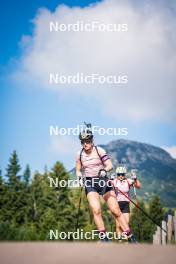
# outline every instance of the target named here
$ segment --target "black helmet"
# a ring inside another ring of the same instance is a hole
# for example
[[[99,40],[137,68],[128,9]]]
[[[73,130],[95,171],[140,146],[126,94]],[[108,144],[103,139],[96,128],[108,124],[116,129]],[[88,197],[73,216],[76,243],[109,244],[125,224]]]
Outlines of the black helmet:
[[[91,130],[86,129],[82,131],[81,131],[79,135],[79,139],[82,141],[87,140],[92,140],[93,139],[93,135]]]

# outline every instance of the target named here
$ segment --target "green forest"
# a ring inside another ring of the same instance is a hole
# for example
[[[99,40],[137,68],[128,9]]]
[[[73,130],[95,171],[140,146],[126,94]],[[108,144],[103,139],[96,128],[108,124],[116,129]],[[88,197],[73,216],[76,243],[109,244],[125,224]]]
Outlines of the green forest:
[[[70,176],[62,164],[58,160],[50,171],[46,170],[42,173],[36,172],[31,176],[30,166],[28,164],[23,172],[21,168],[17,153],[14,150],[8,162],[5,175],[0,172],[0,240],[9,241],[41,241],[50,240],[49,233],[50,230],[58,230],[58,232],[71,232],[75,230],[77,222],[78,212],[78,207],[80,196],[80,188],[58,187],[50,187],[48,177],[57,178],[60,180],[69,180]],[[152,242],[152,236],[157,226],[151,222],[140,210],[132,206],[131,223],[132,229],[138,241],[143,242]],[[165,215],[167,215],[167,211],[162,205],[158,196],[153,196],[147,204],[142,200],[139,201],[139,205],[160,225]],[[92,215],[89,208],[85,193],[83,193],[82,196],[81,207],[79,215],[79,227],[85,231],[90,231],[96,228],[93,222]],[[114,220],[105,203],[102,202],[102,214],[106,225],[107,231],[115,231],[115,227]]]

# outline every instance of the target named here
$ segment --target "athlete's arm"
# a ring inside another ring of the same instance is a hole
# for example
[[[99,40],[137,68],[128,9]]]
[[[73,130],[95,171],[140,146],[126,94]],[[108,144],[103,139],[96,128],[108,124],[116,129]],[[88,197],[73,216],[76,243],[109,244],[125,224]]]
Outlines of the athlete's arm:
[[[128,180],[132,181],[132,184],[134,187],[139,189],[141,186],[140,182],[139,181],[135,172],[133,172],[131,177],[132,178]]]
[[[112,163],[110,159],[106,159],[108,160],[104,161],[104,168],[107,172],[113,169],[113,167]]]
[[[82,176],[81,169],[82,167],[80,157],[80,152],[77,152],[76,159],[76,174],[77,178],[81,178]]]
[[[130,186],[133,186],[138,189],[141,188],[141,185],[138,179],[136,178],[135,180],[128,178],[127,180]]]
[[[101,155],[101,159],[104,165],[104,168],[107,172],[113,169],[113,166],[111,161],[106,152],[103,148],[99,147],[98,146],[98,150],[100,157]]]
[[[78,159],[76,162],[76,175],[78,178],[82,177],[81,168],[81,163]]]
[[[141,184],[138,179],[135,181],[134,182],[134,187],[138,188],[137,189],[141,188]]]

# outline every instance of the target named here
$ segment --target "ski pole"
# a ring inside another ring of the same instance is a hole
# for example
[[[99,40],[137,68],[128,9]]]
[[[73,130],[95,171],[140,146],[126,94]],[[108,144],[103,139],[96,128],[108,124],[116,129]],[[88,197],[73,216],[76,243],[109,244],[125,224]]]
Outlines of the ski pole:
[[[138,205],[137,194],[135,185],[133,184],[134,195],[136,202],[137,206]]]
[[[117,188],[119,192],[123,195],[138,209],[149,219],[156,225],[160,227],[162,231],[163,230],[166,234],[167,232],[162,226],[157,224],[154,219],[149,216],[151,215],[149,215],[136,203],[122,191],[117,187],[115,187],[113,182],[110,180],[110,182],[111,182],[117,196],[117,193],[116,188]]]
[[[77,231],[79,222],[80,206],[81,206],[82,194],[83,186],[81,186],[80,195],[78,207],[77,217],[76,228],[75,226],[75,231]]]
[[[136,201],[136,204],[138,204],[137,195],[135,184],[135,182],[132,184],[134,193],[134,197]],[[134,175],[135,177],[136,173],[136,170],[134,169],[132,170],[131,171],[132,177]]]
[[[135,187],[133,183],[134,194],[136,201],[137,199],[136,187]]]

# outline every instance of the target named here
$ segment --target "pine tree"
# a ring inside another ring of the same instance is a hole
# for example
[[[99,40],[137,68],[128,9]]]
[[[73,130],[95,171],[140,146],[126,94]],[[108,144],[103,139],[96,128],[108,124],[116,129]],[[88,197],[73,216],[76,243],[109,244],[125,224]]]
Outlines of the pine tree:
[[[8,221],[15,226],[21,225],[24,221],[24,217],[25,199],[24,200],[25,192],[23,186],[23,185],[20,180],[19,172],[21,168],[20,163],[19,165],[18,157],[16,151],[14,151],[11,156],[9,162],[7,169],[7,175],[6,173],[7,181],[6,206],[6,212],[7,212],[6,216],[6,220]]]
[[[13,151],[11,158],[10,158],[8,166],[6,170],[7,170],[7,175],[6,175],[8,178],[8,184],[10,188],[12,186],[14,189],[14,186],[19,184],[20,176],[18,174],[21,169],[21,167],[19,163],[18,158],[16,151]]]
[[[0,172],[0,240],[4,240],[8,239],[8,235],[10,231],[9,224],[7,221],[7,212],[8,214],[7,207],[7,201],[8,197],[7,190],[7,186],[5,185],[4,178],[3,180],[1,169]]]
[[[2,172],[0,168],[0,222],[2,222],[4,218],[6,209],[5,208],[6,204],[5,200],[6,194],[6,188],[4,180],[2,176]]]
[[[72,227],[74,219],[73,215],[74,211],[74,207],[72,202],[70,199],[70,191],[67,185],[65,188],[60,186],[56,187],[54,186],[50,187],[48,177],[50,177],[54,180],[59,182],[64,179],[67,183],[69,176],[60,162],[57,162],[50,173],[45,171],[43,175],[39,173],[35,173],[32,183],[31,189],[33,205],[32,204],[33,212],[33,221],[37,229],[39,235],[39,239],[44,240],[48,238],[49,231],[55,229],[61,232],[64,231],[73,231],[73,227]]]
[[[69,231],[67,230],[73,231],[74,229],[74,206],[71,201],[70,198],[71,192],[67,184],[64,188],[59,185],[59,187],[53,188],[52,189],[54,197],[58,200],[56,201],[57,205],[56,210],[56,215],[59,227],[61,231]],[[58,179],[59,183],[62,179],[63,180],[67,183],[69,179],[69,175],[66,171],[64,167],[61,162],[56,162],[56,163],[51,172],[50,175],[53,179]]]
[[[160,226],[165,214],[164,209],[162,205],[159,197],[158,196],[154,196],[149,203],[149,213],[152,219],[154,219],[156,223]],[[153,224],[152,223],[151,234],[150,234],[152,238],[152,236],[156,228],[156,226],[157,225]]]
[[[24,207],[24,211],[25,225],[27,229],[30,224],[31,226],[32,220],[32,202],[31,187],[30,182],[31,172],[29,164],[27,164],[25,169],[23,173],[22,179],[23,179],[22,183],[22,187],[25,194],[23,200],[25,208]]]
[[[47,179],[47,175],[45,173],[44,175],[37,172],[34,175],[32,182],[31,189],[32,204],[31,205],[31,219],[37,233],[37,238],[40,240],[47,240],[50,229],[57,229],[57,213],[56,215],[57,207],[57,197],[54,192],[53,194],[53,189],[49,187],[49,184]]]
[[[23,174],[23,179],[26,186],[30,185],[29,184],[30,179],[31,175],[31,172],[29,164],[27,164],[25,170]]]
[[[132,214],[130,220],[130,224],[134,233],[136,237],[137,241],[142,242],[149,242],[151,238],[150,236],[151,232],[152,224],[150,221],[138,208],[134,207],[132,211]],[[146,212],[147,212],[147,210],[145,204],[143,200],[142,200],[138,202],[140,207]]]

